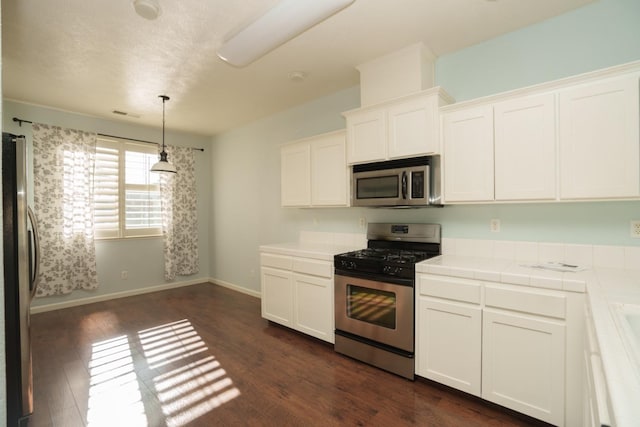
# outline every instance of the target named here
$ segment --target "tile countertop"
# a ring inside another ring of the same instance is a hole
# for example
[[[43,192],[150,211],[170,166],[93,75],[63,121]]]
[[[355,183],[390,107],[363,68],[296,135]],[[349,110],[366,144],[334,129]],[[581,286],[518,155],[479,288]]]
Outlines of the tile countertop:
[[[613,425],[622,426],[637,425],[640,416],[640,362],[636,361],[628,346],[615,308],[615,304],[640,304],[640,270],[632,270],[605,268],[592,268],[576,272],[557,272],[528,267],[529,263],[503,259],[453,255],[442,255],[422,262],[416,265],[416,272],[450,276],[518,285],[577,292],[586,292],[586,299],[591,309],[613,413]]]
[[[309,258],[329,261],[333,261],[334,255],[363,248],[354,244],[332,243],[304,242],[287,242],[283,243],[261,245],[259,248],[260,252],[268,252],[288,256],[293,256]]]
[[[367,246],[366,234],[360,233],[340,233],[308,231],[301,231],[298,241],[262,245],[258,248],[260,252],[268,252],[288,256],[293,256],[310,258],[329,261],[333,261],[334,255],[361,249]]]
[[[628,344],[630,338],[626,336],[619,313],[614,305],[623,304],[640,304],[640,271],[627,270],[597,269],[595,273],[598,279],[588,284],[587,299],[590,307],[598,343],[608,391],[610,396],[610,403],[613,410],[612,418],[612,425],[621,426],[637,426],[640,419],[640,360],[635,358]]]

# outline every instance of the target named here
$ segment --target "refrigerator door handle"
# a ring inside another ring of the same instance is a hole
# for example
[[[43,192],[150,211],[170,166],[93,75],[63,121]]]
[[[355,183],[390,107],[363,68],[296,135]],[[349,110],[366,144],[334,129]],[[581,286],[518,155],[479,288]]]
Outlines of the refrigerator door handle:
[[[36,219],[31,207],[27,207],[27,211],[29,220],[33,231],[34,247],[34,264],[33,277],[30,278],[31,296],[32,300],[35,295],[40,278],[40,254],[39,233]]]

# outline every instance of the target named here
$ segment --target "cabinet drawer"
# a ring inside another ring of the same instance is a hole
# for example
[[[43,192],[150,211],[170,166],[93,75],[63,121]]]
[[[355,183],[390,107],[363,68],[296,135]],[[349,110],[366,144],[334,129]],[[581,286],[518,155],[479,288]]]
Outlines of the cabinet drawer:
[[[423,295],[435,297],[476,304],[480,304],[481,300],[481,284],[474,281],[463,279],[438,276],[431,276],[419,275],[419,286],[420,294]]]
[[[305,258],[293,258],[293,270],[297,272],[321,277],[331,278],[332,276],[333,265],[332,262],[320,260]]]
[[[562,295],[533,290],[523,290],[486,285],[485,290],[485,306],[511,310],[545,316],[564,319],[566,316],[566,298]]]
[[[288,270],[291,270],[292,266],[292,257],[289,256],[279,255],[268,253],[261,253],[261,266],[265,267],[270,267]]]

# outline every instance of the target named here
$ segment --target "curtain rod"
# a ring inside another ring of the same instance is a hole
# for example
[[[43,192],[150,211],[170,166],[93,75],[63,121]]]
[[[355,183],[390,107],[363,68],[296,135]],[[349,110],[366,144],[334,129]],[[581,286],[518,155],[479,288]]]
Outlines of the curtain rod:
[[[97,135],[105,137],[109,137],[123,139],[138,142],[146,143],[151,144],[160,145],[160,144],[152,141],[148,141],[144,140],[125,137],[100,133],[97,133]],[[20,128],[23,123],[33,124],[33,122],[28,120],[20,119],[16,117],[13,117],[13,122],[17,122]],[[204,152],[204,148],[191,147],[192,151],[193,150]]]

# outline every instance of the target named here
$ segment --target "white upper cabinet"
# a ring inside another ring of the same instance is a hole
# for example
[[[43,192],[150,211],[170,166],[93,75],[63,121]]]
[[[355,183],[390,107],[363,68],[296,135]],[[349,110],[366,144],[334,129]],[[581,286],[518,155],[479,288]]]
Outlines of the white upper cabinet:
[[[348,192],[348,168],[346,162],[345,143],[345,131],[337,131],[308,138],[281,146],[281,205],[288,207],[334,206],[347,206],[349,201]]]
[[[321,136],[314,140],[311,145],[311,204],[314,206],[346,206],[348,203],[348,168],[346,163],[345,132],[340,132]]]
[[[468,201],[492,201],[494,197],[494,161],[493,138],[493,111],[491,105],[482,105],[448,112],[442,115],[444,150],[443,154],[444,170],[444,196],[445,202]]]
[[[408,157],[423,154],[439,153],[439,104],[437,95],[431,95],[391,105],[387,110],[388,124],[388,158],[395,158]]]
[[[495,150],[495,200],[552,200],[556,198],[556,166],[555,95],[551,93],[535,96],[518,98],[494,104]]]
[[[398,158],[405,158],[440,153],[439,134],[439,107],[452,101],[444,91],[437,87],[385,103],[350,111],[344,113],[347,123],[347,145],[348,163],[352,164],[372,162]]]
[[[311,173],[311,148],[308,142],[288,145],[281,148],[281,202],[282,206],[307,206],[311,204],[311,183],[310,179]]]
[[[640,177],[639,94],[638,75],[628,77],[596,82],[561,91],[559,101],[560,172],[561,175],[560,198],[567,199],[614,198],[636,197],[640,196]]]
[[[640,61],[632,63],[493,96],[449,106],[441,109],[444,203],[581,200],[640,198]]]
[[[386,115],[384,110],[379,109],[352,112],[347,118],[348,162],[350,164],[384,160],[386,157]]]

